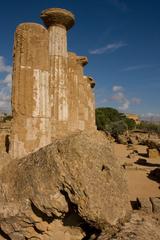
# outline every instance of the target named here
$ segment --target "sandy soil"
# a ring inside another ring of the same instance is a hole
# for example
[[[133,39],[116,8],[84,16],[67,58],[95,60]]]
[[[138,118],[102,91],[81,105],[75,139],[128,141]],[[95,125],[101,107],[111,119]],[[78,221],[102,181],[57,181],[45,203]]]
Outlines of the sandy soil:
[[[145,146],[137,145],[131,146],[132,149],[127,149],[129,148],[125,145],[119,144],[114,143],[113,145],[116,157],[118,158],[120,162],[125,168],[125,175],[127,180],[130,198],[131,201],[135,201],[138,197],[144,198],[155,197],[160,197],[160,184],[155,181],[151,180],[148,176],[148,175],[152,169],[153,170],[158,167],[160,168],[160,158],[152,159],[147,158],[146,155],[146,148]],[[144,164],[139,164],[135,162],[139,160],[140,158],[144,163]],[[131,154],[133,150],[137,150],[137,154]],[[131,158],[128,157],[126,156],[131,155]],[[145,163],[145,159],[146,161],[146,165]]]

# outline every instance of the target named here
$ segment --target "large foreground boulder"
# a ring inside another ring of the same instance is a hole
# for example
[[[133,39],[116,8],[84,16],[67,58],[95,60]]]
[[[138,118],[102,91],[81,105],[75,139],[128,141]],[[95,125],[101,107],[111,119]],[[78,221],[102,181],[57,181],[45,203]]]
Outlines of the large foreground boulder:
[[[79,133],[63,139],[54,141],[53,143],[22,159],[12,161],[0,171],[0,179],[1,183],[0,196],[0,239],[23,240],[27,239],[60,240],[73,240],[90,239],[90,235],[94,240],[104,230],[109,231],[125,219],[130,209],[127,194],[127,189],[125,181],[123,177],[123,171],[113,154],[110,145],[106,138],[102,133],[95,132],[93,133]]]

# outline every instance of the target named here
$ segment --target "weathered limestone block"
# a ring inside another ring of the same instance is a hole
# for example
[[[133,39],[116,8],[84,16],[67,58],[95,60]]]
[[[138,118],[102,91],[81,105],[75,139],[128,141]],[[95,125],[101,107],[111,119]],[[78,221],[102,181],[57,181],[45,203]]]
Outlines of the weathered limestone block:
[[[144,212],[145,212],[149,214],[151,214],[153,210],[152,208],[152,204],[150,199],[148,198],[138,198],[137,200],[140,206],[140,209]]]
[[[160,154],[159,150],[155,148],[156,149],[152,149],[148,148],[147,150],[147,154],[149,158],[160,158]]]
[[[160,198],[156,197],[158,198],[155,197],[155,198],[152,197],[151,199],[153,210],[154,213],[159,214],[160,214]]]
[[[0,191],[0,226],[2,231],[6,234],[7,238],[13,240],[24,239],[63,240],[83,240],[85,234],[87,239],[92,239],[90,235],[95,235],[95,240],[102,230],[112,231],[120,222],[124,222],[130,210],[130,205],[127,193],[127,186],[123,174],[123,170],[120,166],[118,160],[114,157],[111,146],[106,138],[105,134],[96,131],[94,132],[81,132],[64,138],[60,140],[56,140],[51,144],[21,159],[16,159],[8,164],[0,173],[0,180],[1,184]]]
[[[51,117],[52,131],[52,137],[58,137],[68,134],[69,107],[68,82],[68,63],[67,40],[67,32],[74,24],[75,19],[73,14],[67,10],[55,8],[44,10],[41,14],[41,18],[43,19],[44,23],[48,29],[49,35],[49,49],[50,71],[50,87],[51,109],[51,113],[52,119]]]
[[[23,156],[37,149],[50,143],[51,142],[50,129],[50,119],[51,115],[50,110],[49,87],[49,73],[48,42],[48,31],[42,26],[38,24],[30,23],[25,23],[27,24],[22,24],[17,27],[15,35],[14,48],[13,80],[12,95],[12,104],[13,124],[11,134],[11,154],[14,158]]]

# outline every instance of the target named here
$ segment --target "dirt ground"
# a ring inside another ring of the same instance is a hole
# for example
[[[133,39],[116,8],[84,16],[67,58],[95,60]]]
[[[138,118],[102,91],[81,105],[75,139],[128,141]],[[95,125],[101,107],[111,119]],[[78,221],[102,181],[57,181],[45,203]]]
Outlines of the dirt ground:
[[[114,143],[113,145],[116,157],[118,158],[121,164],[125,169],[125,176],[127,180],[130,198],[131,201],[135,201],[138,198],[160,197],[160,184],[156,181],[150,179],[149,176],[150,172],[156,168],[160,168],[160,156],[159,158],[151,159],[147,157],[147,149],[145,146],[139,145],[132,145],[129,149],[127,145],[119,144]],[[133,151],[138,151],[134,154]]]

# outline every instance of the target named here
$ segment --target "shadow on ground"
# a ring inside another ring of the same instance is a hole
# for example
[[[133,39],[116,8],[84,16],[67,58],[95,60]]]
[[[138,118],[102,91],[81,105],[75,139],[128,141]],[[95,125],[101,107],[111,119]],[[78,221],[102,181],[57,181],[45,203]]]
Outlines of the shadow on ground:
[[[134,161],[135,164],[149,167],[160,167],[160,164],[154,163],[150,163],[146,161],[148,160],[141,158],[139,158],[135,163]]]
[[[148,173],[148,178],[159,183],[160,183],[160,168],[156,168],[156,169],[150,171],[149,175]]]
[[[146,153],[140,153],[137,155],[147,158],[148,156],[148,154]]]

